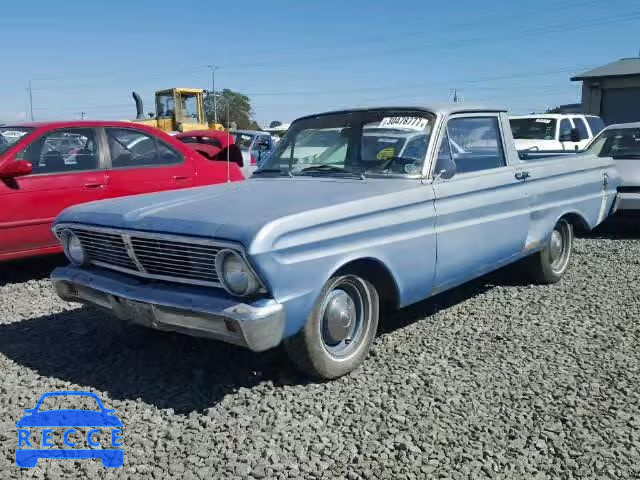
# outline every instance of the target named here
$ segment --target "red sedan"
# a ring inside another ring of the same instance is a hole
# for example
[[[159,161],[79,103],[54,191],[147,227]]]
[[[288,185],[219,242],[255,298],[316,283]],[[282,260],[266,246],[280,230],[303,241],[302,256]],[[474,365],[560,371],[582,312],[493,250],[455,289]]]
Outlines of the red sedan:
[[[237,165],[209,159],[158,129],[129,122],[89,121],[27,123],[0,127],[0,257],[0,261],[62,251],[50,229],[53,219],[65,208],[80,203],[122,196],[242,180],[243,176]]]

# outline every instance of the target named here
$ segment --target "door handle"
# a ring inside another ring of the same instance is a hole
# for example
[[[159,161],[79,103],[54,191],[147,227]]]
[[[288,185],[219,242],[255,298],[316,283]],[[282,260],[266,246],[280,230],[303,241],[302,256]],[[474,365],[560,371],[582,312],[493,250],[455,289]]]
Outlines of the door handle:
[[[95,189],[102,188],[103,186],[103,184],[99,183],[85,183],[84,186],[84,188],[89,189]]]
[[[528,177],[529,179],[530,174],[528,171],[521,171],[515,173],[515,178],[518,180],[526,180]]]
[[[176,175],[172,177],[172,179],[177,181],[186,180],[190,177],[186,176],[184,176]]]

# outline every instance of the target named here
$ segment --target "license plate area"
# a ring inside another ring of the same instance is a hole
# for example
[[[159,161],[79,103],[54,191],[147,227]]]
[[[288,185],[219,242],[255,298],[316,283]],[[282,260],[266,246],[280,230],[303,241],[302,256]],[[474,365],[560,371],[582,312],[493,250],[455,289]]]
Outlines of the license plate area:
[[[123,319],[150,326],[157,327],[157,316],[153,305],[147,303],[135,301],[118,297],[111,297],[111,303],[113,311],[115,312],[117,316]]]

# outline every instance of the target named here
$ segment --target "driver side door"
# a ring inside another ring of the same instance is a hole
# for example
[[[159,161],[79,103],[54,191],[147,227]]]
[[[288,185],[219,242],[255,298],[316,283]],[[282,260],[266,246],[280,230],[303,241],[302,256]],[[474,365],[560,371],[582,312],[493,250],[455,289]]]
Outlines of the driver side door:
[[[104,198],[105,173],[101,165],[102,155],[94,128],[66,128],[46,132],[36,138],[21,151],[15,155],[14,160],[25,160],[31,163],[33,170],[30,175],[0,180],[0,200],[2,207],[0,214],[0,259],[27,256],[32,254],[53,252],[59,249],[59,243],[51,231],[51,224],[57,215],[70,206]]]
[[[441,291],[497,268],[524,250],[530,220],[526,188],[520,165],[511,165],[506,154],[503,131],[508,127],[508,120],[499,114],[484,114],[460,114],[448,118],[445,132],[441,139],[434,174],[436,178],[441,169],[439,165],[454,162],[456,166],[456,174],[450,179],[438,178],[434,180],[437,248],[436,289]]]

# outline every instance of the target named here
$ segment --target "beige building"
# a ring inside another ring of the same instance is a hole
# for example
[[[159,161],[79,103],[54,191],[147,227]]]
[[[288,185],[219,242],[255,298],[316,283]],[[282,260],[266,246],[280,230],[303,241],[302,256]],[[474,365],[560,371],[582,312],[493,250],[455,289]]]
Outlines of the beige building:
[[[585,72],[571,78],[572,81],[582,81],[582,109],[584,113],[598,115],[603,119],[606,124],[640,121],[640,57],[636,58],[625,58]]]

